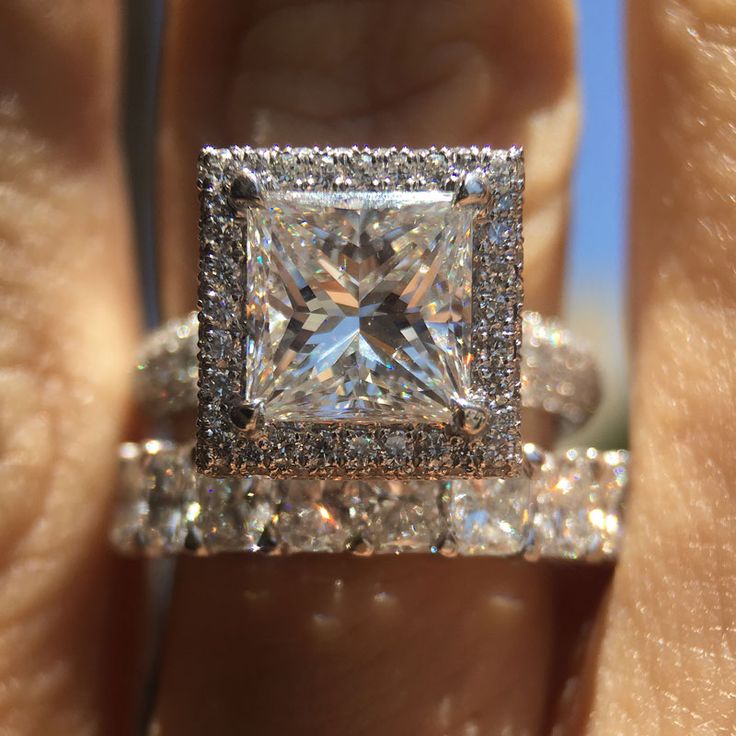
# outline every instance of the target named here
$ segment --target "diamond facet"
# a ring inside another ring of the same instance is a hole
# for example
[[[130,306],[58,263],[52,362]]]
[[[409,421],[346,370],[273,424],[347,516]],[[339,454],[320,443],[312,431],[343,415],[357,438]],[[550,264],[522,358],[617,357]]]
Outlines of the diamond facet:
[[[423,481],[400,482],[373,479],[369,481],[353,481],[344,486],[344,497],[353,536],[364,541],[377,553],[429,552],[440,536],[442,527],[438,499],[438,483]]]
[[[514,479],[489,479],[484,481],[456,480],[449,483],[447,510],[449,529],[457,544],[457,551],[464,555],[497,555],[504,556],[522,553],[528,537],[531,500],[531,482],[528,477],[522,476]]]
[[[384,502],[383,512],[378,533],[378,549],[385,553],[416,552],[429,552],[440,536],[441,530],[441,521],[437,495],[437,484],[432,482],[415,481],[405,484],[401,492]]]
[[[384,479],[340,481],[303,480],[278,481],[262,478],[206,478],[192,469],[190,447],[151,439],[141,444],[125,443],[120,447],[121,494],[111,541],[124,553],[168,554],[182,552],[205,554],[233,551],[330,552],[378,553],[439,552],[445,555],[508,555],[524,553],[529,559],[562,558],[599,561],[616,559],[620,546],[627,481],[628,452],[573,449],[550,454],[525,444],[525,477],[482,481],[400,481]]]
[[[120,498],[111,542],[126,552],[138,552],[142,550],[149,554],[167,554],[180,551],[186,545],[191,532],[197,533],[196,522],[200,509],[195,490],[195,474],[192,467],[190,450],[166,441],[150,440],[141,444],[125,443],[120,447]]]
[[[267,420],[332,421],[450,421],[452,401],[466,399],[470,390],[469,364],[471,313],[472,210],[453,207],[449,191],[407,192],[269,192],[265,208],[255,208],[248,213],[247,323],[248,331],[245,376],[246,402],[263,402]]]
[[[200,226],[198,435],[195,455],[198,470],[215,478],[230,475],[325,479],[493,477],[515,476],[521,462],[519,355],[521,341],[523,156],[519,149],[461,148],[426,149],[310,148],[232,148],[202,150],[198,178],[202,204]],[[471,171],[481,176],[489,196],[469,206],[452,203],[460,181]],[[454,408],[477,403],[489,417],[476,434],[457,427]],[[242,208],[233,183],[252,173],[260,200]],[[252,428],[234,420],[233,407],[262,407],[260,426]],[[488,223],[503,220],[504,242],[490,242]],[[385,442],[393,432],[405,434],[406,442]]]
[[[346,523],[346,511],[342,498],[342,484],[338,482],[327,482],[301,481],[282,482],[283,495],[279,509],[277,522],[279,539],[290,551],[305,552],[337,552],[344,551],[351,535]]]
[[[265,530],[271,521],[276,508],[269,483],[257,478],[226,478],[220,479],[197,476],[197,482],[200,510],[198,525],[202,533],[204,543],[209,551],[254,551],[258,549]]]
[[[537,508],[534,520],[535,546],[537,553],[545,556],[571,559],[604,557],[613,554],[618,547],[621,533],[622,505],[627,484],[627,469],[628,453],[622,450],[602,452],[592,449],[583,450],[572,449],[558,455],[556,471],[545,478],[540,478],[537,490]]]

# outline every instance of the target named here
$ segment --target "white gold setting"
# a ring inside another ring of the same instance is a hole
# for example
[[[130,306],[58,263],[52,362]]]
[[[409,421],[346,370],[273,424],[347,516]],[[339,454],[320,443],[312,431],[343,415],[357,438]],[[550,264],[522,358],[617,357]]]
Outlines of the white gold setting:
[[[521,465],[519,352],[521,336],[522,267],[521,208],[523,165],[521,151],[485,149],[255,149],[237,147],[202,151],[198,183],[202,192],[197,465],[201,472],[214,476],[259,475],[280,478],[393,478],[504,477],[517,473]]]
[[[438,553],[444,556],[524,556],[531,561],[541,558],[595,562],[615,560],[622,536],[628,460],[628,452],[579,449],[547,453],[531,445],[524,445],[524,473],[512,479],[432,481],[353,480],[345,481],[229,477],[218,480],[198,474],[191,461],[191,445],[179,446],[159,440],[140,444],[126,443],[120,449],[122,491],[112,534],[113,545],[124,554],[155,556],[182,553],[205,555],[227,552],[255,552],[273,554],[313,552],[351,552],[357,555],[412,553]]]

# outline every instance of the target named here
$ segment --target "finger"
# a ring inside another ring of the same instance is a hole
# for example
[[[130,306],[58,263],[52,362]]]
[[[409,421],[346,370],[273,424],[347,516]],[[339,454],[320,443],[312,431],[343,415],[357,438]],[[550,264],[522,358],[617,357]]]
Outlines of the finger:
[[[574,73],[573,12],[568,1],[534,2],[533,13],[520,12],[510,0],[492,3],[465,0],[458,6],[433,1],[418,14],[410,3],[309,3],[258,5],[245,10],[239,2],[220,2],[216,13],[206,11],[202,3],[172,3],[167,20],[165,78],[162,94],[161,171],[162,297],[165,313],[178,315],[195,305],[198,203],[192,181],[193,162],[203,143],[227,146],[238,140],[260,146],[276,143],[339,145],[372,144],[452,145],[489,141],[498,147],[524,144],[527,173],[525,200],[526,307],[550,314],[558,309],[568,213],[569,179],[578,133],[577,81]],[[378,18],[385,17],[391,33],[384,37]]]
[[[291,3],[248,6],[221,3],[215,15],[202,3],[172,4],[169,18],[164,83],[162,159],[165,303],[170,311],[189,307],[193,298],[197,204],[181,183],[192,179],[192,161],[202,143],[385,144],[431,145],[492,141],[496,145],[524,144],[527,158],[527,304],[550,311],[557,305],[569,178],[577,117],[572,41],[573,17],[569,2],[495,3],[469,1],[458,4],[424,3],[420,14],[413,3]],[[487,560],[455,560],[447,564],[420,557],[360,560],[335,556],[267,560],[238,558],[183,562],[180,566],[162,680],[158,724],[162,733],[235,732],[245,726],[289,733],[467,733],[538,732],[544,715],[555,605],[549,592],[550,579],[542,569]]]
[[[126,619],[112,617],[112,607],[117,604],[116,571],[106,550],[105,518],[114,480],[115,447],[125,406],[128,364],[136,319],[127,214],[118,146],[118,8],[116,2],[4,2],[0,7],[0,364],[0,730],[4,734],[61,734],[118,733],[125,728],[123,709],[128,705],[124,678],[129,674],[124,642],[128,624],[134,620],[134,598]],[[114,637],[123,649],[108,647]]]
[[[736,391],[735,350],[736,276],[733,253],[736,211],[733,207],[736,110],[733,94],[736,9],[732,3],[700,0],[630,2],[630,42],[633,115],[632,184],[632,268],[635,350],[632,414],[632,449],[635,460],[634,491],[628,510],[626,544],[600,630],[600,646],[591,656],[586,698],[581,699],[578,728],[588,734],[731,734],[736,728],[732,684],[735,678],[734,637],[736,563],[733,554],[735,513],[733,421]]]

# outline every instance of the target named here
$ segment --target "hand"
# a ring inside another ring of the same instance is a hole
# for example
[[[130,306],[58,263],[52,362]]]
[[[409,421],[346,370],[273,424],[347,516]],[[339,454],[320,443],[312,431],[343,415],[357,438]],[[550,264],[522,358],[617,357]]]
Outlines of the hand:
[[[632,448],[635,464],[625,547],[615,575],[485,559],[303,557],[190,559],[179,563],[155,701],[157,734],[405,734],[468,736],[487,734],[712,734],[733,732],[734,630],[733,480],[736,282],[733,256],[736,100],[733,90],[736,11],[727,0],[641,0],[629,3],[632,128]],[[132,734],[147,676],[143,566],[114,559],[105,543],[109,509],[115,490],[115,444],[128,431],[130,366],[141,322],[129,209],[120,144],[120,2],[8,0],[0,7],[0,397],[0,734]],[[161,296],[168,317],[193,306],[197,209],[193,180],[195,154],[202,143],[525,145],[528,180],[525,217],[527,306],[551,315],[559,305],[569,190],[579,119],[572,4],[565,0],[312,2],[172,2],[168,3],[162,86],[159,186]]]

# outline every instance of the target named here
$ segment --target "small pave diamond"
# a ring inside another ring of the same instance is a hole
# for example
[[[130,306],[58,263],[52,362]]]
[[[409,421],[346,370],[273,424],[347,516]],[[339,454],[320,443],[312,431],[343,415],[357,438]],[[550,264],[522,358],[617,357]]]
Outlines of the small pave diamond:
[[[291,192],[269,194],[265,208],[253,208],[248,219],[246,401],[264,403],[267,420],[431,421],[449,421],[452,400],[465,398],[469,392],[472,225],[473,210],[452,207],[450,192],[327,193]]]
[[[196,313],[191,313],[184,319],[171,320],[153,333],[143,344],[140,356],[136,363],[135,388],[138,400],[156,414],[163,414],[176,409],[194,398],[192,388],[198,376],[198,369],[196,364],[197,348],[196,336],[198,327]]]

